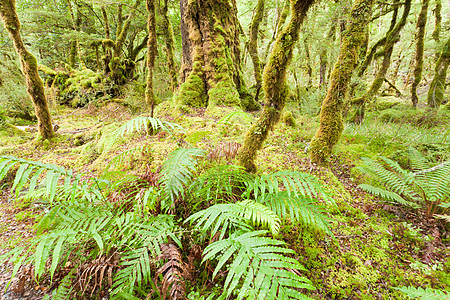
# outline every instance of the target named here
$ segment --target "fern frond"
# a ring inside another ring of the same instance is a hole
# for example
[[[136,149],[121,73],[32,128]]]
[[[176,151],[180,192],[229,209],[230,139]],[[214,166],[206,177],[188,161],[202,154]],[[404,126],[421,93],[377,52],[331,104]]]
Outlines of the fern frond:
[[[212,243],[205,249],[203,262],[210,259],[216,258],[218,262],[213,274],[213,278],[226,265],[228,273],[224,283],[224,287],[223,298],[229,297],[234,291],[240,291],[237,295],[236,299],[264,299],[269,300],[310,299],[296,290],[305,288],[311,290],[315,289],[311,282],[306,278],[298,275],[295,271],[305,270],[303,266],[296,260],[285,255],[295,253],[291,250],[283,247],[285,242],[270,238],[263,237],[268,231],[254,231],[241,234],[233,234],[229,238]],[[226,263],[231,260],[230,264]]]
[[[62,189],[64,196],[74,199],[77,194],[83,198],[87,198],[92,200],[93,197],[101,196],[96,188],[89,183],[89,179],[82,181],[80,175],[75,175],[72,170],[67,170],[60,166],[27,160],[10,156],[0,156],[0,181],[4,177],[11,168],[16,165],[20,165],[16,173],[12,189],[18,196],[28,183],[27,196],[32,195],[36,188],[42,185],[45,189],[45,196],[51,204],[57,194],[58,188]]]
[[[261,196],[262,198],[267,194],[273,194],[282,191],[286,191],[289,196],[294,196],[298,197],[301,196],[311,198],[321,198],[330,203],[334,203],[334,201],[328,194],[317,179],[313,176],[309,174],[296,171],[281,171],[279,172],[273,173],[256,177],[253,182],[248,183],[247,189],[244,193],[243,196],[248,198],[252,196],[256,199]]]
[[[76,270],[76,268],[74,268],[70,270],[70,271],[61,281],[61,282],[58,286],[58,288],[53,291],[52,294],[52,299],[57,300],[66,300],[72,298],[71,294],[73,290],[73,282],[72,282],[75,277],[74,275]]]
[[[429,288],[423,289],[419,287],[417,288],[410,286],[408,287],[398,287],[392,288],[402,292],[411,298],[418,298],[422,300],[450,300],[450,295],[449,293],[442,290],[440,290]]]
[[[170,154],[168,159],[163,163],[161,172],[160,181],[166,195],[173,204],[178,196],[184,197],[184,188],[190,181],[194,174],[197,164],[197,160],[205,155],[205,151],[198,148],[192,148],[188,149],[182,148],[178,148]]]
[[[155,118],[149,117],[137,117],[127,122],[121,126],[109,135],[105,140],[105,152],[108,152],[121,136],[122,137],[126,135],[131,135],[136,132],[138,133],[147,134],[161,130],[167,131],[169,134],[173,135],[174,131],[180,132],[184,130],[180,125]]]
[[[398,194],[381,188],[375,187],[371,185],[365,184],[361,184],[357,186],[366,192],[378,197],[397,202],[397,203],[411,207],[416,209],[421,207],[418,204],[410,201],[408,201],[403,198]]]
[[[268,228],[273,236],[277,235],[280,229],[281,221],[279,217],[275,212],[265,205],[251,200],[246,200],[234,204],[241,208],[241,213],[245,219],[251,221],[252,225],[256,227],[262,226],[264,228]]]
[[[254,175],[248,173],[241,167],[233,165],[225,165],[209,169],[204,173],[197,177],[191,184],[188,189],[187,195],[194,201],[193,205],[194,209],[203,201],[211,201],[215,203],[220,199],[230,200],[237,199],[241,196],[243,189],[250,183],[254,181]]]
[[[309,227],[315,228],[332,236],[334,235],[329,228],[329,225],[319,206],[317,205],[315,200],[301,196],[297,197],[293,196],[289,196],[289,192],[281,192],[276,194],[269,194],[264,197],[260,197],[256,200],[261,203],[262,203],[283,219],[287,219],[289,216],[293,223],[300,222]]]
[[[428,160],[416,149],[412,147],[411,146],[408,150],[408,155],[410,162],[411,168],[415,171],[427,169],[431,166]]]

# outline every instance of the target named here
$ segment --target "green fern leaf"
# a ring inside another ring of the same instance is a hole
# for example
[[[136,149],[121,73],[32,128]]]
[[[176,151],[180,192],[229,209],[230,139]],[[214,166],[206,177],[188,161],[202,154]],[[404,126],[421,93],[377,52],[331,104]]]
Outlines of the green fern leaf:
[[[173,204],[178,196],[184,197],[184,189],[193,176],[197,165],[197,160],[205,155],[205,151],[198,148],[184,149],[186,148],[178,148],[170,154],[168,159],[163,163],[160,178],[160,182],[164,189],[166,195],[170,200]]]
[[[234,291],[239,290],[238,299],[265,299],[269,300],[310,299],[304,295],[301,295],[296,289],[298,288],[315,289],[309,280],[291,271],[292,270],[305,270],[298,261],[284,255],[294,253],[292,250],[280,247],[286,245],[281,241],[261,236],[267,233],[266,231],[254,231],[241,234],[233,234],[229,238],[212,243],[205,249],[204,254],[203,262],[214,258],[218,259],[219,262],[214,271],[213,278],[230,258],[233,262],[228,265],[228,273],[224,285],[223,299],[229,297]]]
[[[449,293],[442,290],[433,289],[429,288],[423,289],[419,287],[420,288],[416,288],[414,287],[411,286],[407,287],[402,287],[392,288],[402,292],[411,298],[418,298],[422,300],[450,300],[450,295]]]

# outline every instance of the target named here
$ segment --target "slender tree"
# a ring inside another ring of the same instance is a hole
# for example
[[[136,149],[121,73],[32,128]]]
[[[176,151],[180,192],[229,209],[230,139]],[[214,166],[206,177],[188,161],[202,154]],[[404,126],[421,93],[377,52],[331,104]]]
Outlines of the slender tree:
[[[306,16],[307,12],[314,2],[314,0],[291,0],[291,16],[289,24],[283,30],[277,38],[267,64],[264,69],[263,81],[264,99],[264,107],[260,117],[251,127],[247,132],[245,137],[244,144],[240,149],[238,153],[239,162],[247,171],[256,172],[256,166],[254,162],[258,151],[262,148],[263,144],[269,133],[278,121],[285,104],[288,93],[288,88],[286,82],[286,71],[291,61],[293,49],[299,37],[299,29]]]
[[[156,26],[155,7],[154,0],[146,0],[146,6],[148,13],[148,19],[147,23],[148,29],[148,35],[149,37],[147,43],[147,77],[146,84],[145,97],[147,104],[150,108],[151,112],[151,116],[153,117],[153,113],[155,101],[155,96],[153,90],[153,73],[154,63],[157,52],[157,45]]]
[[[342,112],[344,100],[346,96],[351,78],[357,62],[360,52],[360,47],[364,42],[366,29],[369,21],[373,5],[375,0],[356,0],[350,14],[350,18],[342,37],[340,52],[338,59],[331,74],[330,84],[327,95],[323,101],[320,114],[320,126],[310,144],[309,151],[312,162],[322,164],[327,163],[333,147],[337,144],[343,130]]]
[[[435,68],[435,73],[433,78],[431,82],[429,92],[428,90],[427,105],[431,108],[437,108],[441,105],[444,98],[444,94],[446,86],[446,81],[447,71],[450,64],[450,38],[449,38],[443,48],[440,56],[436,63]]]
[[[421,10],[418,17],[416,26],[417,30],[416,35],[416,42],[415,63],[415,67],[413,72],[414,78],[411,88],[412,99],[412,104],[414,108],[417,107],[418,101],[419,101],[417,93],[417,88],[422,78],[423,62],[424,47],[425,29],[427,21],[427,16],[428,10],[429,0],[423,0],[422,3]]]
[[[16,11],[15,0],[0,0],[0,15],[3,21],[5,27],[9,33],[20,59],[23,73],[25,76],[27,87],[27,91],[34,105],[36,115],[38,122],[38,134],[43,139],[49,139],[53,137],[54,133],[47,101],[45,96],[43,83],[38,73],[37,62],[36,58],[26,49],[20,35],[20,23]]]
[[[255,101],[258,101],[259,94],[262,82],[261,65],[258,52],[258,37],[259,27],[264,15],[264,0],[258,0],[255,11],[255,13],[250,26],[250,34],[248,47],[251,59],[252,59],[254,70],[254,75],[256,84]]]
[[[167,59],[167,63],[169,71],[171,82],[171,90],[174,91],[178,87],[178,83],[177,72],[175,63],[174,58],[174,37],[172,24],[168,15],[168,0],[164,0],[163,5],[161,9],[161,13],[163,20],[163,24],[162,29],[164,37],[165,43],[165,48]]]

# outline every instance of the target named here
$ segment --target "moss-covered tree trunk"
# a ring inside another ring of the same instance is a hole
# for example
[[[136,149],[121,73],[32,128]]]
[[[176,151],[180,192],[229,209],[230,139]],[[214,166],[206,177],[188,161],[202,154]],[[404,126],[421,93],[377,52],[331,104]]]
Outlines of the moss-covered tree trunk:
[[[186,1],[182,4],[185,28],[188,32],[189,42],[183,42],[183,47],[190,46],[189,50],[183,49],[183,56],[189,54],[191,58],[183,57],[183,63],[193,63],[189,66],[185,66],[181,69],[190,70],[187,77],[180,87],[176,100],[179,105],[187,105],[196,107],[205,106],[239,106],[247,110],[252,110],[260,108],[247,90],[242,77],[240,58],[239,31],[235,1],[217,0],[212,1],[200,0]]]
[[[163,20],[163,25],[162,29],[164,37],[165,43],[165,48],[170,79],[171,81],[171,91],[175,91],[178,86],[178,79],[176,67],[174,59],[174,36],[172,24],[168,15],[168,0],[165,0],[161,9],[161,13]]]
[[[129,67],[123,61],[121,57],[122,56],[123,46],[133,19],[136,13],[137,8],[141,2],[141,0],[136,0],[131,9],[126,20],[123,25],[119,21],[118,27],[118,31],[115,43],[114,42],[112,59],[109,64],[109,67],[111,70],[110,78],[114,84],[121,85],[125,83],[127,78],[127,70]],[[121,5],[119,5],[119,20],[122,20]],[[129,63],[134,63],[133,61]]]
[[[258,0],[255,11],[255,13],[250,26],[249,46],[248,47],[251,59],[252,59],[254,71],[254,75],[256,84],[255,101],[258,101],[259,93],[261,88],[262,82],[261,62],[260,61],[258,51],[258,37],[259,27],[264,15],[264,0]]]
[[[416,35],[416,42],[415,63],[415,67],[413,72],[414,78],[411,88],[411,92],[412,96],[411,98],[413,107],[417,107],[418,101],[419,101],[417,93],[417,88],[422,78],[423,62],[424,47],[425,29],[427,21],[427,16],[428,10],[429,0],[423,0],[421,10],[418,17],[416,26],[417,30]]]
[[[75,39],[75,40],[71,42],[71,51],[69,59],[69,65],[72,67],[76,66],[75,65],[75,58],[74,54],[78,53],[79,62],[81,67],[85,68],[84,59],[82,55],[80,44],[78,39]],[[79,12],[78,4],[75,0],[74,3],[77,8],[77,16],[75,19],[75,15],[72,7],[72,3],[71,0],[68,0],[67,2],[72,23],[72,28],[74,31],[78,31],[78,27],[81,22],[81,20]]]
[[[183,47],[190,46],[191,50],[183,50],[183,55],[190,55],[192,58],[183,58],[183,63],[193,62],[191,66],[182,67],[190,71],[187,77],[180,87],[175,99],[177,105],[185,105],[194,107],[237,106],[247,110],[253,110],[258,108],[253,98],[248,92],[242,77],[240,58],[239,29],[237,19],[236,1],[222,0],[190,0],[182,4],[184,24],[189,35],[189,43],[183,43]]]
[[[258,151],[262,148],[264,142],[267,137],[269,132],[279,120],[282,111],[285,105],[288,92],[288,88],[286,82],[286,72],[292,58],[293,48],[298,40],[300,27],[306,16],[308,10],[314,2],[314,0],[291,0],[291,16],[289,24],[283,30],[277,38],[267,64],[264,69],[263,79],[264,101],[265,105],[259,118],[246,133],[244,144],[240,149],[238,153],[239,162],[247,171],[256,172],[256,166],[254,162]]]
[[[406,21],[410,11],[411,5],[412,0],[405,0],[404,4],[404,8],[401,19],[393,27],[386,35],[386,40],[380,55],[382,55],[383,59],[380,67],[371,86],[370,87],[363,96],[352,100],[352,104],[354,107],[354,112],[352,117],[351,115],[350,121],[357,123],[361,123],[364,117],[364,113],[366,104],[373,99],[378,92],[382,85],[385,80],[385,77],[389,68],[394,47],[395,44],[399,41],[400,37],[400,33],[403,28],[406,24]]]
[[[157,51],[156,21],[155,12],[155,7],[154,0],[146,0],[146,8],[148,12],[147,28],[148,28],[147,53],[147,78],[146,83],[145,98],[148,106],[150,107],[151,115],[153,118],[153,113],[155,101],[155,96],[153,90],[153,73],[154,63]]]
[[[15,4],[15,0],[2,0],[0,3],[0,15],[6,28],[10,35],[14,43],[15,48],[20,58],[23,73],[25,76],[27,87],[27,91],[34,105],[36,116],[38,120],[38,134],[43,139],[48,139],[52,138],[54,134],[49,110],[47,100],[45,96],[43,83],[38,73],[37,63],[36,59],[25,47],[20,35],[20,23],[16,11]]]
[[[333,43],[335,40],[335,33],[336,31],[338,18],[333,18],[332,22],[330,26],[330,29],[327,35],[327,38],[325,42],[322,46],[323,48],[320,54],[320,61],[319,80],[319,85],[326,84],[327,79],[328,57],[328,48],[331,48]]]
[[[267,61],[268,58],[273,44],[277,37],[283,30],[286,20],[289,15],[290,7],[290,0],[286,0],[284,5],[281,10],[278,16],[277,22],[276,22],[272,37],[270,41],[267,45],[264,55],[264,61]]]
[[[440,56],[436,63],[435,68],[435,73],[433,78],[431,82],[429,92],[428,90],[427,105],[431,108],[439,108],[443,100],[445,92],[447,71],[450,64],[450,37],[444,46]]]
[[[432,34],[433,39],[437,42],[439,42],[440,38],[441,25],[442,21],[442,14],[441,16],[442,5],[441,0],[436,0],[435,3],[435,9],[433,10],[435,17],[435,26],[434,30]]]
[[[330,85],[326,96],[322,103],[320,115],[320,126],[310,144],[309,151],[312,162],[322,164],[326,164],[331,154],[332,149],[337,143],[341,135],[343,128],[342,112],[344,100],[346,96],[353,72],[357,64],[360,52],[360,47],[364,42],[366,29],[370,18],[373,4],[375,0],[356,0],[350,14],[350,18],[346,29],[341,38],[342,39],[340,53],[337,61],[331,74]]]

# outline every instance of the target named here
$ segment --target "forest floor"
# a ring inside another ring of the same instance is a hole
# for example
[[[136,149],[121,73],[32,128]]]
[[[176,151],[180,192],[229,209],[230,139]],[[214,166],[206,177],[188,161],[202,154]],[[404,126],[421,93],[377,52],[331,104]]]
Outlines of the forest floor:
[[[319,299],[406,299],[391,287],[408,285],[450,289],[450,234],[444,222],[424,218],[419,212],[390,203],[383,202],[365,193],[356,186],[365,178],[355,167],[360,164],[360,156],[375,157],[379,155],[403,159],[408,146],[422,147],[429,156],[441,157],[450,150],[448,131],[442,124],[413,132],[414,125],[383,122],[377,119],[358,126],[348,126],[336,151],[329,169],[320,169],[310,163],[306,151],[309,142],[317,127],[317,119],[296,113],[296,128],[281,122],[270,135],[256,162],[260,173],[284,170],[293,170],[316,174],[325,185],[336,201],[336,206],[325,207],[335,239],[315,233],[307,228],[292,227],[284,228],[283,238],[298,254],[297,259],[303,263],[308,271],[307,275],[318,289],[310,295]],[[133,118],[133,113],[119,104],[111,103],[100,108],[92,107],[73,110],[59,109],[53,121],[60,126],[56,139],[47,144],[36,144],[33,140],[35,133],[5,134],[0,141],[0,154],[17,156],[25,159],[53,164],[74,170],[86,176],[101,175],[115,156],[135,146],[150,145],[151,152],[133,153],[121,159],[112,168],[122,171],[140,175],[149,169],[157,170],[171,151],[180,146],[189,144],[208,151],[208,166],[235,163],[234,156],[243,139],[243,135],[255,117],[249,114],[219,109],[215,111],[193,110],[186,114],[177,114],[165,103],[158,107],[156,114],[158,118],[179,124],[185,129],[183,134],[173,136],[160,132],[153,136],[137,134],[127,138],[120,138],[110,148],[104,138],[126,121]],[[4,187],[0,199],[0,255],[20,244],[24,244],[35,235],[34,223],[39,220],[44,208],[41,204],[17,201],[9,194],[12,178],[2,181]],[[5,287],[11,276],[11,265],[1,265],[0,270],[0,299],[39,299],[53,287],[47,279],[40,283],[17,279],[13,281],[9,289],[5,293]],[[228,149],[230,155],[223,155],[224,149]]]

